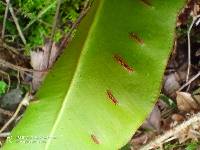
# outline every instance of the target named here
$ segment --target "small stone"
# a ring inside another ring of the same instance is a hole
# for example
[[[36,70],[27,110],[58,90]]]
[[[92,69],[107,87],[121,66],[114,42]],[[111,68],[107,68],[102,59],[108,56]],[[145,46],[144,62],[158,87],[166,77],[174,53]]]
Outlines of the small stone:
[[[175,94],[175,93],[180,87],[180,85],[178,81],[179,80],[176,74],[174,73],[172,74],[171,74],[167,76],[165,76],[164,89],[164,93],[165,93],[170,96],[176,95]]]
[[[0,100],[0,107],[7,110],[12,110],[12,111],[16,109],[18,105],[21,101],[23,98],[23,91],[17,88],[18,89],[14,89],[4,95]]]

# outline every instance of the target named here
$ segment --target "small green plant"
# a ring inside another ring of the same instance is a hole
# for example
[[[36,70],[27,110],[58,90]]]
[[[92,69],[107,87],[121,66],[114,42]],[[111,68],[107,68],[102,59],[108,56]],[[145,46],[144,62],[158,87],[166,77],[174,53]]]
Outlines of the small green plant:
[[[185,149],[186,150],[197,150],[199,148],[200,142],[191,142],[189,143],[188,143]]]
[[[163,148],[165,149],[163,150],[174,150],[178,149],[191,150],[197,150],[199,148],[200,142],[196,141],[192,141],[190,140],[183,143],[179,143],[178,141],[172,141],[168,143],[164,144]]]
[[[0,95],[1,97],[4,93],[5,94],[7,87],[7,83],[5,83],[2,79],[0,82]]]

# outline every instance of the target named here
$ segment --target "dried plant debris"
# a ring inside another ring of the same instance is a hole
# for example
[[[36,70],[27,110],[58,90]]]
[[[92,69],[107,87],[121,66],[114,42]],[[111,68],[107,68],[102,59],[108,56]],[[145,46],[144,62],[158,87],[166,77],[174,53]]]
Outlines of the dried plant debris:
[[[189,139],[198,140],[200,137],[200,113],[197,114],[192,116],[186,121],[179,125],[178,125],[172,129],[164,133],[163,135],[159,136],[154,140],[148,144],[142,147],[141,150],[148,150],[160,147],[162,147],[164,143],[171,141],[175,139],[178,139],[180,143],[182,143]]]
[[[39,49],[36,51],[32,51],[31,54],[31,64],[34,70],[38,70],[34,72],[33,72],[32,89],[34,91],[36,91],[39,87],[45,76],[47,74],[48,68],[51,68],[52,66],[59,54],[59,52],[58,48],[54,42],[52,46],[51,52],[49,50],[49,48],[50,42],[46,42],[45,46],[41,49]],[[49,56],[50,55],[50,59],[48,58]],[[51,53],[52,54],[48,54],[50,53]]]

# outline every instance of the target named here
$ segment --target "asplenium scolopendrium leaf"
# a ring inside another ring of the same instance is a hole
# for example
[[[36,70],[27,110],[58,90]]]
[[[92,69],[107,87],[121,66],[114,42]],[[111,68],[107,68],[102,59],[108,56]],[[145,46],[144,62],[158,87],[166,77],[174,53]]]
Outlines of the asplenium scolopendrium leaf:
[[[96,0],[93,5],[87,16],[83,20],[80,25],[74,39],[49,73],[43,85],[36,95],[38,102],[31,103],[23,118],[12,133],[13,141],[5,143],[4,150],[16,149],[25,150],[30,149],[45,150],[53,150],[57,149],[66,150],[92,150],[96,149],[103,150],[118,149],[124,145],[142,123],[152,108],[159,94],[163,74],[173,43],[175,25],[177,13],[184,4],[184,0],[152,0],[151,3],[141,0]],[[23,141],[16,143],[16,136],[29,136],[41,137],[44,142],[36,141],[35,143],[29,144],[24,144]]]

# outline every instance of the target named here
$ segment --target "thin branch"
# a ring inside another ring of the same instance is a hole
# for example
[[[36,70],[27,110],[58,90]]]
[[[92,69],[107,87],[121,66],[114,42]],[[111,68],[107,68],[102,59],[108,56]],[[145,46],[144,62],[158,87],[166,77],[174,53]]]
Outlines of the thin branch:
[[[21,82],[20,77],[20,71],[18,69],[17,74],[17,82],[18,80],[17,84],[17,88],[19,88]]]
[[[186,82],[188,82],[190,74],[191,66],[191,41],[190,36],[192,28],[198,18],[200,18],[200,15],[198,15],[194,17],[193,18],[192,22],[189,28],[187,33],[188,43],[188,66],[187,71]]]
[[[0,44],[5,48],[9,50],[15,54],[18,55],[19,53],[17,49],[7,44],[0,38]]]
[[[18,20],[15,15],[14,12],[13,8],[12,7],[10,3],[9,5],[9,0],[6,0],[6,2],[8,6],[13,19],[17,29],[20,37],[23,43],[26,44],[26,40],[23,34],[19,24],[18,21]]]
[[[191,125],[195,123],[196,123],[200,122],[200,113],[199,113],[197,114],[196,114],[193,116],[188,120],[184,122],[179,125],[178,125],[174,128],[168,131],[164,134],[163,135],[158,137],[154,140],[148,144],[142,147],[140,150],[148,150],[158,147],[167,141],[168,141],[169,138],[175,139],[173,137],[179,133],[180,133],[185,129]]]
[[[2,133],[6,128],[7,130],[7,128],[15,119],[19,113],[23,106],[27,106],[29,104],[30,98],[29,94],[28,92],[18,106],[15,112],[11,118],[5,123],[7,124],[3,124],[5,125],[1,128],[0,133]]]
[[[30,69],[15,65],[0,58],[0,65],[4,66],[17,71],[30,72],[28,73],[37,72],[47,72],[45,70],[43,71]]]
[[[48,27],[52,28],[52,25],[47,22],[43,21],[42,19],[38,19],[38,21]]]
[[[67,44],[71,36],[71,35],[73,32],[77,27],[81,21],[85,16],[90,8],[92,4],[92,1],[90,4],[90,0],[87,0],[84,5],[84,7],[80,14],[78,18],[72,26],[69,32],[67,32],[65,36],[63,38],[59,47],[60,51],[61,50],[66,47]]]
[[[6,110],[2,108],[0,108],[0,114],[1,114],[11,117],[13,116],[13,112]]]
[[[200,71],[194,76],[180,88],[178,91],[181,91],[182,90],[189,85],[200,76]]]
[[[12,64],[11,63],[4,60],[0,58],[0,65],[4,66],[17,71],[19,70],[25,72],[34,72],[32,70],[25,68]]]
[[[7,0],[7,3],[4,15],[3,25],[2,30],[2,39],[4,39],[5,30],[7,17],[10,3],[10,0]]]
[[[54,22],[51,33],[50,42],[48,49],[47,65],[47,69],[49,66],[49,61],[51,56],[51,52],[53,44],[53,41],[55,34],[57,26],[59,14],[60,8],[62,1],[63,0],[57,0],[57,4],[56,11],[54,18]]]

